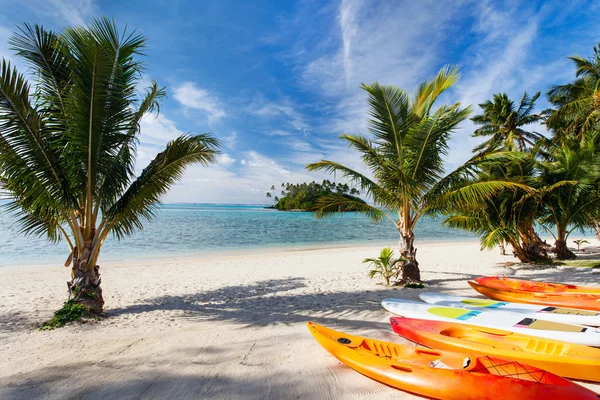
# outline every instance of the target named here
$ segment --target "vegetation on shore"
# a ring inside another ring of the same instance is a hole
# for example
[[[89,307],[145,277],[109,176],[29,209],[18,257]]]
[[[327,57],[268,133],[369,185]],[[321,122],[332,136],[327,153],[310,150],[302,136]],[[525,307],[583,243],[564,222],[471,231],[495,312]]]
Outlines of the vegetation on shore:
[[[86,27],[67,28],[61,33],[55,33],[37,25],[23,25],[9,41],[15,52],[31,70],[31,83],[4,58],[0,71],[0,185],[3,195],[10,200],[5,207],[17,216],[23,233],[45,236],[55,242],[64,241],[70,250],[65,266],[71,266],[71,279],[68,283],[69,301],[52,326],[60,326],[62,322],[78,315],[82,309],[100,315],[104,306],[98,260],[103,243],[110,234],[119,239],[141,229],[144,222],[152,218],[160,198],[182,175],[186,167],[193,164],[207,165],[215,161],[219,141],[208,134],[184,135],[173,140],[149,163],[139,176],[135,177],[134,164],[141,120],[144,115],[158,112],[166,90],[153,81],[142,95],[138,91],[142,81],[143,63],[138,59],[145,46],[145,38],[134,32],[119,31],[113,21],[104,18],[91,21]]]
[[[414,229],[423,215],[434,215],[442,212],[454,204],[468,206],[491,200],[500,189],[509,188],[515,190],[524,185],[509,179],[497,178],[468,183],[468,177],[474,175],[481,165],[503,158],[501,153],[495,154],[492,160],[484,153],[473,158],[445,177],[443,157],[447,152],[452,132],[469,116],[470,108],[457,103],[450,105],[436,105],[438,98],[458,81],[460,75],[456,67],[446,66],[433,78],[420,84],[412,98],[401,88],[376,84],[361,86],[368,94],[369,116],[369,129],[373,138],[345,134],[340,137],[348,143],[349,147],[360,154],[371,176],[367,175],[334,161],[324,160],[306,166],[311,171],[324,171],[338,174],[357,186],[371,198],[374,204],[359,204],[341,199],[334,201],[326,197],[317,202],[316,215],[320,217],[338,212],[340,205],[345,209],[364,213],[373,220],[389,219],[397,229],[400,237],[399,252],[401,259],[403,284],[420,283],[421,279],[417,259],[417,250],[414,245]]]
[[[470,113],[470,108],[461,108],[459,103],[433,107],[438,96],[458,81],[457,69],[444,68],[435,79],[420,84],[412,100],[403,90],[392,86],[362,85],[369,95],[369,128],[373,138],[348,135],[342,135],[352,149],[358,151],[371,174],[366,175],[333,161],[325,160],[307,166],[308,170],[338,173],[361,189],[374,201],[374,205],[355,206],[356,210],[364,213],[374,220],[389,218],[400,233],[400,254],[403,260],[403,281],[420,281],[413,230],[422,214],[444,215],[444,224],[454,228],[468,230],[480,235],[482,248],[511,245],[515,256],[522,262],[548,261],[550,251],[560,260],[577,257],[567,246],[568,236],[575,230],[593,227],[600,239],[600,134],[600,50],[595,47],[592,58],[570,57],[576,67],[576,78],[573,82],[551,88],[547,94],[553,108],[536,112],[535,107],[540,91],[530,98],[526,92],[517,104],[504,93],[494,94],[493,99],[480,104],[481,113],[471,118],[478,127],[471,135],[487,139],[473,150],[473,157],[454,171],[445,175],[442,157],[446,154],[450,134]],[[321,201],[316,216],[327,215],[337,211],[325,201]],[[540,226],[555,238],[551,246],[540,239],[536,226]],[[549,135],[540,134],[531,128],[543,124]],[[391,209],[396,215],[387,214]]]
[[[271,188],[270,192],[265,193],[267,198],[273,199],[274,203],[273,208],[285,211],[310,211],[314,210],[318,201],[323,201],[324,198],[335,199],[360,203],[365,204],[364,200],[357,197],[360,193],[357,189],[349,187],[347,184],[336,183],[325,179],[322,183],[313,182],[296,184],[286,183],[281,184],[280,197],[276,194],[277,190],[274,184]],[[339,209],[340,213],[345,210]]]

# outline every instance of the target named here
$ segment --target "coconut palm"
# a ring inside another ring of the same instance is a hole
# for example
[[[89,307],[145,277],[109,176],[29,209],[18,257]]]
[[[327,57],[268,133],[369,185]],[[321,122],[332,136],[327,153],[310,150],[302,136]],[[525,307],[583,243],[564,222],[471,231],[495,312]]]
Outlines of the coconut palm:
[[[548,116],[547,123],[549,127],[563,134],[568,133],[581,138],[583,134],[597,130],[600,119],[600,51],[598,47],[593,48],[594,55],[588,59],[578,56],[569,57],[574,63],[576,67],[576,78],[573,82],[553,87],[548,93],[551,103],[558,108]]]
[[[181,177],[186,167],[194,163],[207,164],[214,162],[219,142],[208,134],[182,136],[170,141],[136,178],[134,164],[141,118],[148,113],[157,112],[166,91],[153,82],[143,94],[138,93],[143,65],[138,59],[146,40],[136,33],[119,32],[113,21],[103,18],[92,21],[87,27],[66,28],[60,35],[38,26],[25,25],[11,38],[11,44],[17,54],[30,66],[33,88],[23,75],[3,59],[0,73],[0,180],[4,194],[9,197],[8,209],[18,215],[21,229],[24,233],[43,235],[54,241],[64,240],[71,250],[65,266],[71,265],[70,297],[90,310],[99,313],[104,309],[99,269],[97,262],[103,244],[110,233],[119,239],[143,227],[143,222],[152,218],[161,197]]]
[[[471,118],[473,122],[481,127],[474,131],[473,137],[490,137],[489,139],[474,149],[474,153],[485,149],[490,150],[502,148],[512,150],[524,151],[528,146],[532,147],[536,141],[540,139],[541,135],[524,129],[525,126],[535,123],[541,120],[542,116],[539,114],[532,113],[536,101],[540,95],[539,91],[531,99],[525,92],[519,103],[517,108],[513,101],[504,93],[499,93],[494,95],[493,101],[489,100],[478,105],[484,112]]]
[[[546,246],[539,238],[534,230],[534,224],[538,211],[538,202],[535,196],[536,174],[536,159],[534,154],[524,153],[519,158],[501,163],[493,163],[486,166],[482,165],[477,175],[473,177],[473,182],[500,179],[511,180],[515,182],[520,182],[524,186],[504,189],[498,192],[495,196],[473,204],[456,204],[448,209],[443,224],[450,227],[470,231],[479,235],[482,249],[491,249],[498,245],[502,246],[506,243],[511,245],[514,255],[522,262],[529,262],[547,258]]]
[[[595,146],[592,140],[579,141],[573,138],[552,145],[548,150],[548,158],[539,162],[539,178],[541,187],[539,191],[538,200],[541,206],[541,215],[539,221],[546,227],[553,227],[555,231],[547,229],[555,238],[555,245],[553,249],[558,259],[576,258],[575,254],[567,248],[567,238],[574,229],[584,229],[596,221],[600,212],[600,163]]]
[[[420,276],[414,243],[414,228],[424,214],[439,212],[442,204],[456,202],[476,202],[489,197],[499,188],[507,187],[507,182],[479,182],[459,188],[455,188],[462,180],[461,175],[469,172],[471,161],[444,178],[443,157],[448,149],[448,140],[458,124],[468,117],[471,108],[462,108],[460,104],[442,105],[434,110],[434,105],[439,96],[457,82],[459,75],[457,68],[445,66],[436,77],[421,84],[411,100],[403,89],[392,86],[383,86],[378,83],[361,86],[367,92],[370,118],[368,127],[375,140],[363,136],[347,135],[340,136],[355,150],[359,152],[365,165],[372,172],[372,177],[334,161],[324,160],[308,165],[310,171],[322,170],[331,173],[338,173],[359,187],[370,196],[374,204],[362,204],[334,196],[322,197],[317,204],[316,213],[318,217],[346,210],[360,211],[375,220],[387,218],[393,222],[400,235],[399,252],[404,262],[401,280],[405,283],[420,282]]]

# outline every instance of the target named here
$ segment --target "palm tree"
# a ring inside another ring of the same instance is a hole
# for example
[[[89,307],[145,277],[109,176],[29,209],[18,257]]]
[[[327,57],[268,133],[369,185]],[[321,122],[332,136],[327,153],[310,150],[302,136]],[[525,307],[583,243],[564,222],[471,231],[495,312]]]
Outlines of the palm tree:
[[[535,142],[541,138],[539,134],[525,130],[523,127],[539,121],[543,118],[540,114],[532,114],[533,109],[536,101],[540,95],[539,91],[531,99],[525,92],[519,103],[517,108],[513,101],[504,93],[495,94],[492,102],[489,100],[479,105],[482,109],[484,113],[470,118],[473,122],[481,127],[474,131],[473,137],[487,137],[492,136],[486,141],[477,147],[472,151],[477,152],[485,149],[490,150],[503,148],[509,150],[525,151],[527,145],[533,146]]]
[[[580,137],[584,134],[597,129],[600,118],[600,51],[598,47],[593,47],[594,55],[588,59],[578,56],[569,57],[574,63],[576,67],[576,78],[574,82],[553,87],[548,93],[551,103],[558,108],[548,116],[547,123],[549,127],[562,133],[569,133],[574,136]]]
[[[194,163],[207,164],[214,162],[219,142],[210,135],[184,135],[171,141],[136,178],[134,164],[141,117],[158,110],[166,91],[153,82],[142,96],[137,91],[143,66],[137,58],[145,46],[145,38],[135,33],[119,32],[113,21],[102,18],[93,21],[86,27],[67,28],[60,35],[39,26],[24,25],[10,40],[15,52],[32,68],[33,90],[25,77],[3,59],[0,74],[0,180],[3,191],[11,200],[7,208],[18,215],[22,231],[29,234],[44,235],[53,241],[64,240],[69,247],[70,254],[65,265],[71,265],[71,280],[68,284],[70,298],[92,311],[101,314],[104,304],[97,261],[103,244],[110,233],[119,239],[143,227],[143,221],[152,219],[159,200],[182,175],[186,167]]]
[[[596,147],[593,140],[580,140],[573,138],[554,144],[548,150],[549,157],[539,162],[539,178],[542,187],[539,191],[538,200],[541,206],[540,223],[547,227],[555,227],[555,232],[547,229],[554,237],[556,245],[553,249],[558,259],[567,259],[577,257],[567,246],[567,238],[574,229],[584,229],[594,223],[600,214],[600,160],[598,159]]]
[[[469,204],[455,204],[448,209],[443,224],[450,227],[470,231],[479,235],[482,249],[491,249],[498,245],[502,247],[506,243],[511,245],[514,255],[522,262],[529,262],[547,258],[546,248],[534,231],[534,224],[538,211],[538,200],[535,196],[536,174],[536,159],[533,153],[520,153],[520,159],[508,160],[501,163],[492,163],[480,166],[480,171],[472,178],[474,182],[502,179],[522,183],[522,187],[507,188],[500,191],[493,197],[477,203]]]
[[[458,68],[446,66],[440,70],[436,77],[420,84],[412,101],[404,90],[393,86],[383,86],[378,83],[361,87],[368,92],[369,115],[369,129],[375,140],[360,136],[348,135],[341,136],[351,147],[359,152],[365,165],[372,172],[372,178],[363,173],[333,161],[325,160],[307,165],[308,170],[315,171],[322,170],[331,173],[339,173],[369,195],[375,205],[365,204],[333,196],[322,197],[315,212],[318,218],[336,212],[352,210],[365,213],[374,220],[387,218],[393,222],[400,235],[399,249],[403,264],[402,279],[404,283],[421,282],[414,244],[414,228],[424,214],[439,212],[445,203],[460,202],[475,203],[491,196],[496,190],[512,184],[504,182],[479,182],[458,188],[458,184],[464,181],[460,176],[470,171],[472,160],[443,179],[443,155],[447,153],[450,135],[460,123],[468,117],[471,108],[461,108],[460,103],[440,106],[434,110],[434,103],[440,95],[455,84],[459,78]]]

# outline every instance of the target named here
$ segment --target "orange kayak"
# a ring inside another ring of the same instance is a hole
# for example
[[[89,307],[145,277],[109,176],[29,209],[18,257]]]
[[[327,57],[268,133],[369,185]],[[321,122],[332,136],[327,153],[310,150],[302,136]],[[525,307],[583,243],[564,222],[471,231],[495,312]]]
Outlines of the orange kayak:
[[[311,333],[323,347],[340,361],[361,374],[388,385],[414,394],[436,399],[460,400],[509,399],[529,399],[560,400],[567,399],[598,400],[597,394],[556,375],[535,367],[499,358],[468,353],[458,353],[404,345],[380,341],[341,333],[309,322],[308,326]]]
[[[517,361],[540,368],[563,377],[591,381],[600,381],[600,349],[571,343],[535,337],[507,331],[455,323],[396,317],[390,319],[393,330],[400,335],[418,344],[437,349],[460,352],[474,352]]]
[[[511,302],[535,304],[562,307],[596,311],[600,311],[600,295],[586,294],[568,294],[544,293],[497,289],[484,286],[474,281],[468,281],[469,285],[478,292],[491,299]]]
[[[488,276],[476,278],[474,281],[483,286],[496,289],[503,290],[534,292],[552,294],[587,294],[600,295],[600,287],[580,286],[558,283],[532,281],[499,276]]]

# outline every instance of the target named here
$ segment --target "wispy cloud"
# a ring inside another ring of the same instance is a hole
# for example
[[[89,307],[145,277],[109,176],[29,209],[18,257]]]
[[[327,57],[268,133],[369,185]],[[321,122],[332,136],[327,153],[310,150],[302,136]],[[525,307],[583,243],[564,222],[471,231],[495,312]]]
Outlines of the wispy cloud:
[[[247,109],[247,112],[252,115],[268,120],[277,120],[282,122],[284,126],[293,128],[294,130],[306,133],[311,126],[306,122],[304,114],[298,111],[294,105],[289,99],[285,98],[279,102],[267,101],[262,98],[256,98]],[[264,133],[275,135],[282,135],[285,131],[278,129],[269,129]]]
[[[197,87],[195,83],[191,82],[185,82],[174,88],[174,96],[177,101],[187,109],[199,110],[205,113],[210,121],[215,121],[226,116],[226,113],[218,98],[204,89]]]
[[[70,25],[84,25],[89,19],[98,13],[98,7],[94,0],[29,0],[21,3],[35,12],[44,16],[67,22]]]

